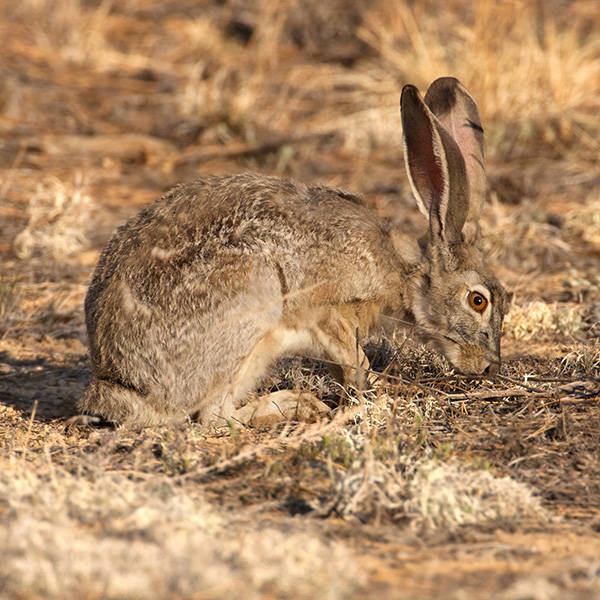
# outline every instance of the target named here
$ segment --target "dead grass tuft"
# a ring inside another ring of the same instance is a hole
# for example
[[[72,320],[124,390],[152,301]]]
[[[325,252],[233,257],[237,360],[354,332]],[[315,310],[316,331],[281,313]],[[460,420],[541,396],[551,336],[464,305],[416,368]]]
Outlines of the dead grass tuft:
[[[534,301],[521,306],[514,304],[505,319],[505,334],[510,335],[516,339],[523,340],[530,340],[541,335],[558,334],[564,336],[575,336],[590,328],[585,319],[585,308],[578,306],[572,306],[562,303],[549,304],[541,301]]]
[[[587,198],[580,210],[574,211],[567,216],[566,225],[569,231],[574,237],[579,238],[590,244],[596,251],[600,251],[600,195],[596,192]]]
[[[496,477],[489,471],[454,461],[445,463],[433,461],[429,461],[419,465],[414,476],[408,485],[409,497],[404,506],[406,513],[412,517],[412,526],[418,530],[430,531],[437,530],[452,534],[467,525],[488,526],[496,526],[503,523],[528,522],[538,524],[544,524],[551,520],[551,516],[542,506],[541,501],[530,486],[507,477]]]
[[[600,341],[596,338],[592,343],[580,346],[565,355],[561,362],[562,371],[571,375],[575,375],[600,378]]]
[[[39,184],[35,193],[31,196],[27,210],[28,216],[27,226],[13,240],[13,251],[18,258],[25,259],[35,256],[41,256],[59,261],[72,255],[88,245],[86,232],[92,227],[91,218],[93,207],[91,199],[85,192],[81,181],[71,187],[56,178],[51,178]]]
[[[374,458],[373,449],[367,445],[348,471],[337,483],[337,495],[332,510],[346,517],[358,518],[361,522],[376,520],[408,521],[413,529],[422,532],[434,532],[451,536],[466,526],[486,527],[497,526],[506,523],[527,521],[539,524],[547,522],[552,518],[530,486],[507,477],[495,477],[491,472],[457,460],[420,459],[407,455],[386,456],[384,460]]]
[[[115,0],[100,0],[92,9],[83,0],[63,0],[58,4],[48,0],[26,0],[14,6],[10,11],[13,17],[24,23],[41,51],[53,57],[58,61],[104,70],[126,63],[135,63],[136,55],[128,56],[120,52],[109,42],[110,22],[110,14]]]
[[[548,577],[536,576],[527,576],[513,583],[499,595],[499,600],[562,600],[565,596],[564,591]]]

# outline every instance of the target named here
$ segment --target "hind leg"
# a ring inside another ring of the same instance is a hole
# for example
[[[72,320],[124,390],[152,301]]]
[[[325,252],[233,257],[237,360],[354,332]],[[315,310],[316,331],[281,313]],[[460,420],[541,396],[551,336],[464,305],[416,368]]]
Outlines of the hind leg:
[[[116,383],[105,380],[94,378],[78,403],[78,408],[83,414],[70,420],[70,424],[88,424],[95,421],[94,416],[100,416],[102,420],[130,427],[141,427],[165,425],[185,420],[186,414],[178,415],[156,410],[151,404],[148,397],[141,394],[132,389],[124,387]]]
[[[314,342],[312,334],[308,329],[294,329],[281,326],[272,330],[264,336],[242,362],[227,387],[210,394],[219,401],[208,402],[206,407],[200,413],[200,418],[204,424],[222,425],[228,420],[233,419],[252,425],[270,424],[292,418],[313,419],[317,415],[329,412],[328,407],[309,393],[289,390],[284,390],[251,400],[240,409],[239,406],[258,385],[265,375],[269,367],[279,358],[285,355],[314,349]]]

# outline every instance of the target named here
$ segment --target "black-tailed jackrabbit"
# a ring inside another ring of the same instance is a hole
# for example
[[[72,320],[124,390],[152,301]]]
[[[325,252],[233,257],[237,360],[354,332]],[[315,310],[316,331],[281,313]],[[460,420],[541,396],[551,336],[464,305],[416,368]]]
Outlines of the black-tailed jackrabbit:
[[[476,243],[478,219],[486,188],[483,130],[475,101],[454,77],[435,80],[423,101],[414,85],[402,90],[401,109],[407,173],[419,207],[429,220],[429,233],[417,242],[389,229],[359,198],[340,190],[252,174],[207,177],[176,187],[120,228],[102,253],[86,298],[85,308],[94,378],[79,403],[80,411],[133,427],[175,423],[195,414],[206,424],[223,424],[230,418],[254,425],[320,413],[327,408],[308,392],[281,391],[248,401],[269,366],[280,356],[305,352],[337,363],[337,377],[347,382],[356,379],[357,363],[369,367],[364,355],[356,345],[356,330],[363,336],[379,315],[388,311],[414,323],[421,337],[435,344],[457,370],[471,374],[495,373],[500,365],[500,340],[503,317],[507,309],[507,294],[485,266]]]

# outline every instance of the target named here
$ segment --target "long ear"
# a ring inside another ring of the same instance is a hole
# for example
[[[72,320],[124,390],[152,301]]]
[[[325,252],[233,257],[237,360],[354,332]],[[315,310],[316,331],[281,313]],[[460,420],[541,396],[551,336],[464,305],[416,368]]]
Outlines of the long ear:
[[[485,149],[484,133],[478,108],[473,98],[463,85],[455,77],[444,77],[436,80],[431,84],[425,96],[425,102],[457,144],[465,161],[469,190],[469,210],[468,219],[477,225],[486,194]]]
[[[402,90],[401,101],[405,163],[411,186],[420,209],[429,219],[432,240],[440,239],[449,244],[461,243],[462,238],[461,232],[468,213],[468,193],[464,159],[455,142],[422,100],[416,88],[407,84]]]

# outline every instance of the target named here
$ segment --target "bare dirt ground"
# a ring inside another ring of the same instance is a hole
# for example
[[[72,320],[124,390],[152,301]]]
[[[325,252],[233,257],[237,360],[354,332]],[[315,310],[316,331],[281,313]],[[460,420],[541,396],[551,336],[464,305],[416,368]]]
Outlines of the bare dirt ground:
[[[24,0],[0,5],[0,571],[0,597],[113,598],[496,598],[517,600],[600,597],[600,145],[600,19],[595,2],[448,2],[377,3],[279,0],[275,2]],[[377,388],[360,392],[338,388],[321,363],[296,357],[276,367],[266,387],[308,387],[339,411],[333,421],[310,425],[292,423],[266,430],[229,429],[209,433],[193,422],[178,428],[133,432],[108,428],[71,429],[65,424],[90,377],[82,303],[98,254],[116,226],[175,183],[206,174],[249,170],[332,184],[362,193],[375,210],[408,232],[420,233],[426,227],[411,198],[404,174],[398,111],[399,89],[408,81],[424,89],[435,77],[450,74],[461,78],[481,105],[488,143],[489,198],[483,225],[486,246],[504,284],[516,294],[505,327],[502,374],[493,380],[470,380],[451,373],[448,364],[405,332],[376,334],[367,349],[374,370],[381,374]]]

